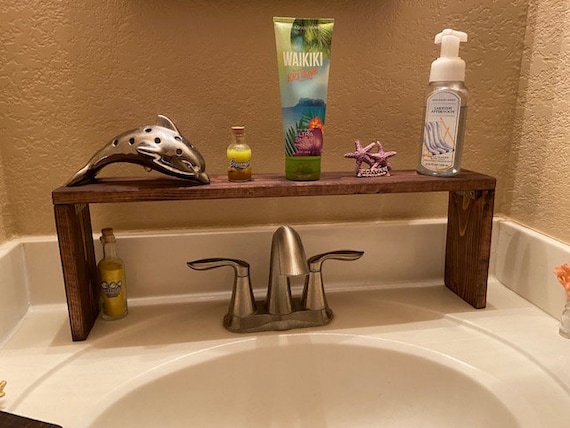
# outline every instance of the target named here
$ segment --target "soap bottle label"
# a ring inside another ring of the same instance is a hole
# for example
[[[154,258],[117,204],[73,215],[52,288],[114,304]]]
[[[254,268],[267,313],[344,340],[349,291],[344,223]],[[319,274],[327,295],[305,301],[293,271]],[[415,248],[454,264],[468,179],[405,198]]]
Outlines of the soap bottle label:
[[[450,169],[454,164],[457,146],[457,138],[459,127],[461,112],[461,100],[459,96],[452,91],[438,91],[427,97],[421,160],[421,165],[425,168],[432,171],[442,171]]]

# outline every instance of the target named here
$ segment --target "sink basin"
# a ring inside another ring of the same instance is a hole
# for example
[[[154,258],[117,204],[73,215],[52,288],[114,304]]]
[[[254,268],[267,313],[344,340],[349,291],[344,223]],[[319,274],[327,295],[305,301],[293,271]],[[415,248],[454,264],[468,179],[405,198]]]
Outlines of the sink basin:
[[[531,407],[494,377],[448,356],[417,346],[384,339],[332,333],[263,335],[234,341],[178,357],[150,370],[118,386],[98,402],[96,413],[85,419],[90,427],[129,426],[238,427],[439,427],[508,427],[537,426]]]

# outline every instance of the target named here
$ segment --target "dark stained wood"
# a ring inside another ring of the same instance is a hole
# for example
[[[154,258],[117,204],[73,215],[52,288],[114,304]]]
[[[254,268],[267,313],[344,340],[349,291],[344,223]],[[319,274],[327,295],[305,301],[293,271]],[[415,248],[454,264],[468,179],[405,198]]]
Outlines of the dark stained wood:
[[[487,281],[489,265],[494,201],[494,190],[477,191],[450,192],[446,242],[446,252],[444,280],[447,287],[475,308],[484,308],[486,304]]]
[[[89,206],[84,204],[75,205],[55,205],[54,209],[62,267],[72,335],[73,340],[82,340],[86,339],[99,313],[98,301],[98,291],[96,287],[96,265],[90,218]]]
[[[256,174],[251,182],[237,183],[228,182],[226,175],[212,176],[210,185],[196,185],[189,181],[174,178],[102,179],[93,184],[71,187],[64,186],[54,190],[52,196],[54,204],[127,202],[177,200],[250,198],[297,196],[313,196],[425,192],[491,189],[495,187],[495,178],[474,172],[465,171],[452,178],[433,177],[419,174],[414,171],[393,171],[389,177],[358,178],[346,172],[333,172],[323,173],[321,179],[316,181],[289,181],[279,174]]]
[[[495,184],[496,178],[471,171],[463,171],[455,177],[447,178],[425,176],[412,171],[392,171],[390,177],[358,178],[351,173],[343,172],[323,173],[320,180],[305,182],[287,181],[282,174],[256,174],[253,181],[242,183],[229,183],[226,175],[212,176],[210,185],[198,185],[191,182],[172,178],[123,178],[101,179],[91,184],[73,187],[61,187],[53,191],[52,196],[73,340],[85,340],[98,316],[98,292],[96,284],[96,268],[89,203],[120,203],[129,202],[279,197],[399,193],[430,192],[449,192],[448,220],[445,277],[445,285],[476,308],[485,307]]]
[[[28,418],[1,411],[0,412],[0,427],[5,428],[62,428],[61,426],[32,419]]]

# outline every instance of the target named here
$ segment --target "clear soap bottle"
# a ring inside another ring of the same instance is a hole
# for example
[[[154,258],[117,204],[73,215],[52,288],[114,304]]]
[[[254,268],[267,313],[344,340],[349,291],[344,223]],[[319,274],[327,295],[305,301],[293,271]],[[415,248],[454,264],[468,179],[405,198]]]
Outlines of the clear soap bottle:
[[[98,264],[100,299],[100,309],[101,317],[106,320],[113,320],[122,318],[128,314],[126,287],[124,262],[118,257],[116,247],[116,240],[112,228],[104,228],[101,232],[102,234],[100,238],[103,248],[103,257]]]
[[[251,180],[252,176],[252,164],[251,166],[252,151],[245,139],[245,127],[241,126],[234,126],[232,129],[232,134],[233,142],[227,147],[228,173],[228,180],[234,182],[243,182]]]
[[[467,33],[447,29],[435,36],[435,44],[441,44],[441,56],[432,63],[428,88],[425,99],[423,130],[421,140],[420,158],[418,164],[417,171],[422,174],[437,176],[454,176],[460,172],[467,110],[468,90],[464,83],[465,77],[465,62],[458,56],[460,42],[467,42]]]

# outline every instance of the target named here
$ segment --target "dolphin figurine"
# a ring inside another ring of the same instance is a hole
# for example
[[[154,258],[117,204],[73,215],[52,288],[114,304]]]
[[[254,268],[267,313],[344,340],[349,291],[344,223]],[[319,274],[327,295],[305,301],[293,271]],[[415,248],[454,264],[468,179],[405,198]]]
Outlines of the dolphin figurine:
[[[158,115],[157,125],[143,127],[125,132],[114,138],[94,155],[83,168],[76,172],[65,185],[70,186],[85,184],[93,181],[97,173],[106,165],[117,162],[125,162],[138,164],[165,174],[194,181],[200,184],[209,184],[210,180],[205,170],[205,161],[200,153],[179,131],[172,121],[164,115]]]

